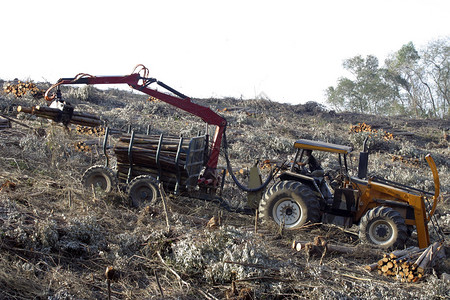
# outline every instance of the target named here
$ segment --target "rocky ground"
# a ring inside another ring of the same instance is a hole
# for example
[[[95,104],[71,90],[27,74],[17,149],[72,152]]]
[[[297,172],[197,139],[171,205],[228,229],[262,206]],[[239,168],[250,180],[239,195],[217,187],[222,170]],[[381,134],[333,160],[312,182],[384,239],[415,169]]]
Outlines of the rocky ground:
[[[378,261],[384,252],[358,242],[357,228],[343,229],[331,225],[309,226],[292,233],[255,223],[255,216],[226,211],[216,203],[168,194],[166,212],[161,203],[141,209],[131,208],[125,194],[120,191],[107,195],[100,195],[81,189],[80,177],[89,166],[105,163],[101,147],[102,137],[82,135],[69,125],[69,130],[60,125],[16,111],[17,106],[44,105],[44,100],[25,95],[19,98],[0,92],[0,108],[4,116],[13,118],[12,127],[0,130],[0,299],[106,299],[110,293],[111,299],[386,299],[441,299],[450,297],[450,259],[442,260],[417,283],[405,283],[364,270],[364,266]],[[446,237],[446,252],[450,253],[448,238],[450,231],[450,157],[449,138],[450,120],[416,120],[400,117],[389,117],[331,112],[316,103],[297,105],[281,104],[265,100],[195,99],[197,103],[210,107],[228,119],[227,135],[231,162],[236,169],[249,168],[258,160],[282,161],[292,158],[294,141],[302,137],[353,146],[357,152],[361,150],[363,139],[370,134],[369,147],[371,152],[369,169],[372,174],[425,190],[434,191],[431,171],[423,160],[424,154],[431,153],[437,164],[440,176],[442,197],[436,213],[438,222]],[[125,131],[129,125],[138,132],[145,133],[149,124],[153,133],[193,136],[206,128],[201,120],[161,102],[147,100],[145,96],[120,90],[98,90],[92,87],[74,88],[63,88],[63,94],[78,110],[98,114],[112,128]],[[320,257],[292,250],[292,240],[311,241],[322,235],[331,244],[356,247],[357,251],[350,254],[327,253]],[[246,195],[227,177],[223,197],[225,201],[245,205]],[[352,132],[350,128],[361,123],[370,124],[372,132]],[[90,141],[90,151],[77,152],[76,143]],[[112,267],[109,292],[104,270]],[[209,226],[212,217],[220,218],[220,224]],[[408,242],[408,246],[416,245],[414,233]],[[247,179],[244,171],[238,178],[245,184]],[[353,168],[357,166],[356,155],[351,159]],[[392,139],[385,139],[386,133],[392,134]],[[431,230],[431,240],[438,238]],[[218,164],[226,164],[222,156]],[[113,135],[111,145],[118,138]]]

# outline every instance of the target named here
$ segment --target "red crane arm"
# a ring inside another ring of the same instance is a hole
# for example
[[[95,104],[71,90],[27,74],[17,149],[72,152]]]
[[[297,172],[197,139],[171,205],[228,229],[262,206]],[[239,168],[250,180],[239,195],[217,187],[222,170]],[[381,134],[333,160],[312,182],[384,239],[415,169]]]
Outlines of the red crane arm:
[[[86,84],[90,85],[99,84],[126,84],[135,89],[185,111],[199,117],[208,124],[217,126],[211,147],[210,156],[207,165],[207,167],[215,171],[218,161],[222,139],[227,123],[225,119],[213,111],[211,109],[192,102],[190,98],[180,93],[161,82],[153,78],[143,77],[138,73],[133,73],[129,75],[121,76],[93,76],[81,73],[73,78],[60,78],[57,83],[51,86],[45,93],[45,100],[52,101],[57,95],[48,96],[51,90],[61,85],[74,84]],[[164,88],[177,95],[177,97],[148,88],[148,85],[155,82]],[[142,70],[147,76],[149,70],[142,66]]]

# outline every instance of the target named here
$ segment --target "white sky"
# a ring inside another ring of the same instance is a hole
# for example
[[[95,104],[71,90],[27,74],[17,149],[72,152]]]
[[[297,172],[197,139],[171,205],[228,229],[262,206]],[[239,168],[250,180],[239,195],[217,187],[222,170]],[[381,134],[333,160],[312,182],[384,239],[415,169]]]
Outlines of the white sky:
[[[358,55],[375,55],[383,63],[385,57],[411,40],[418,48],[437,38],[450,36],[450,0],[383,0],[263,1],[230,0],[224,1],[168,1],[124,1],[104,0],[52,1],[5,0],[0,3],[1,42],[0,47],[0,78],[6,80],[14,79],[56,82],[60,77],[72,77],[81,72],[96,75],[125,75],[130,73],[137,64],[144,64],[150,71],[150,75],[193,98],[223,97],[252,98],[262,93],[266,94],[271,100],[296,104],[308,101],[325,101],[324,90],[330,86],[335,86],[338,78],[346,75],[342,66],[343,60]]]

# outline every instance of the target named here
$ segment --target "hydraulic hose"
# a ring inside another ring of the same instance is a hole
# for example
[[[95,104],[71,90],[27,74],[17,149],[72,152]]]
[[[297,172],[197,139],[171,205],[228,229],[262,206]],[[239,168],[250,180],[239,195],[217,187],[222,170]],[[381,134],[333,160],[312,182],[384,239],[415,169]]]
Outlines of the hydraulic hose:
[[[238,187],[242,190],[246,192],[256,192],[266,188],[266,187],[272,179],[274,173],[272,169],[270,173],[270,174],[266,180],[259,187],[253,188],[249,188],[240,183],[238,179],[235,176],[232,169],[228,154],[228,145],[226,137],[226,133],[224,130],[223,137],[223,144],[224,154],[227,166],[227,169],[233,180]]]

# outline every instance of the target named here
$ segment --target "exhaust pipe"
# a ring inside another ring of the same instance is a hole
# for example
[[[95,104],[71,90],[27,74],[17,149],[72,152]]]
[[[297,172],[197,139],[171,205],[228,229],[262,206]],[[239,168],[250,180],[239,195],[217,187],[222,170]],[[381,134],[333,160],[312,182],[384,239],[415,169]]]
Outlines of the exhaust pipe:
[[[368,169],[368,158],[369,154],[367,150],[367,143],[368,137],[366,137],[363,143],[363,152],[360,152],[359,162],[358,169],[358,178],[363,179],[364,179],[367,177]]]

